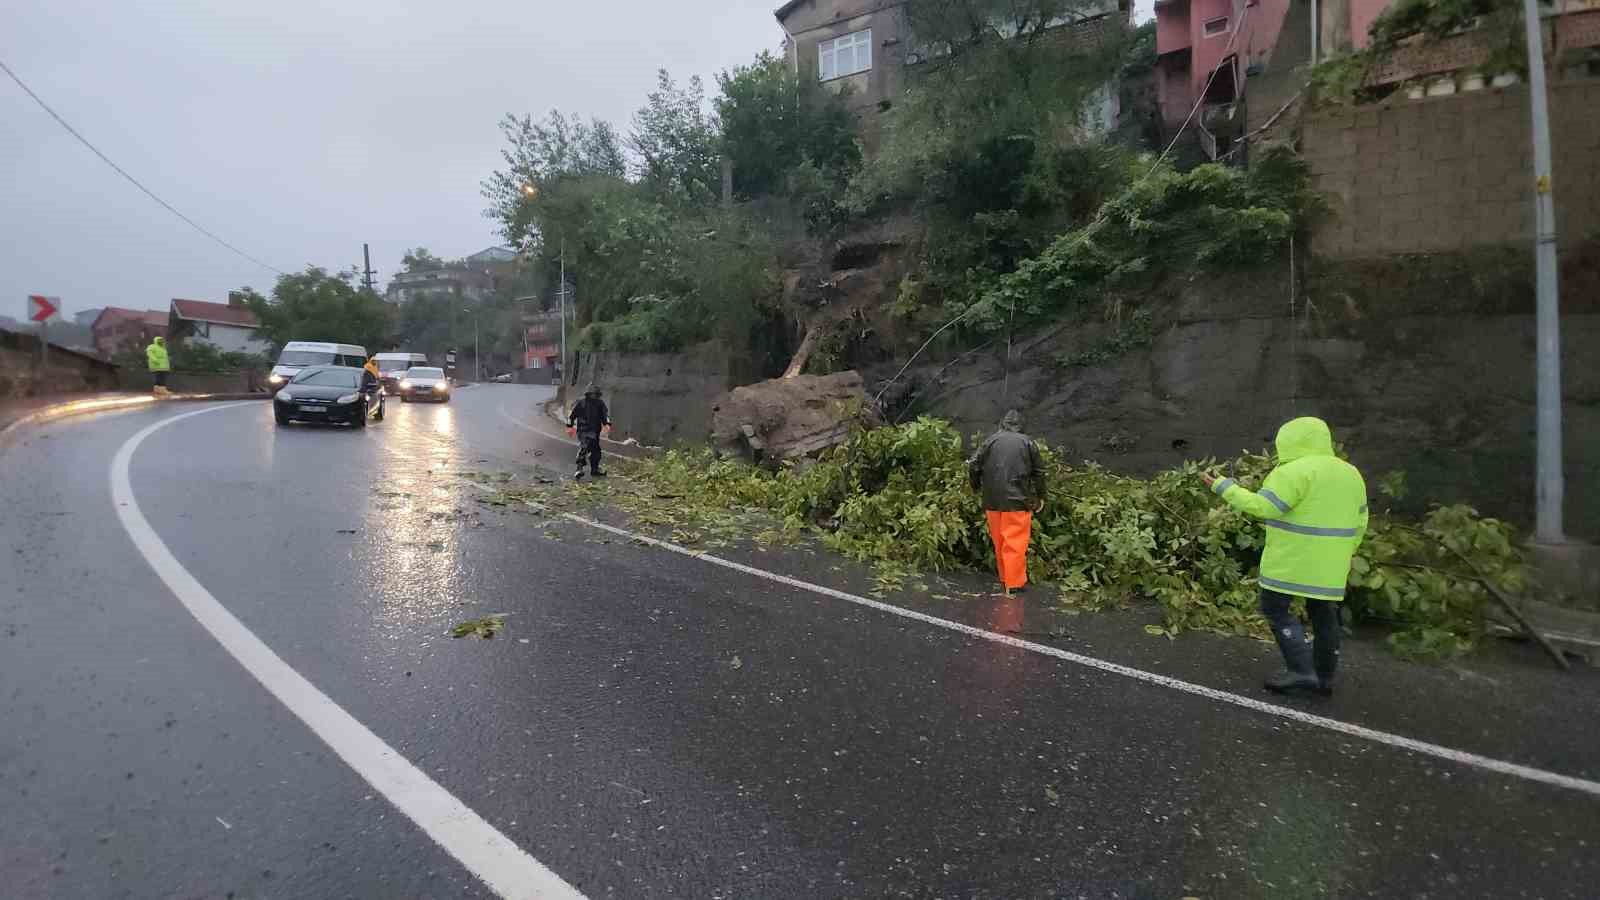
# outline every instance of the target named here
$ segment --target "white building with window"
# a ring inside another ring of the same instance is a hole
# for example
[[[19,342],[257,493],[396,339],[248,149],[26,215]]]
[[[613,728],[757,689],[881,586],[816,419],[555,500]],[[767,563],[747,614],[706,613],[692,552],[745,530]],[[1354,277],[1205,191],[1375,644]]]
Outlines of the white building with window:
[[[851,107],[863,114],[889,108],[899,92],[904,61],[903,36],[905,32],[904,0],[881,2],[870,0],[789,0],[774,13],[785,34],[785,55],[797,71],[809,73],[834,89],[847,89]],[[869,139],[872,131],[870,118],[862,117]]]

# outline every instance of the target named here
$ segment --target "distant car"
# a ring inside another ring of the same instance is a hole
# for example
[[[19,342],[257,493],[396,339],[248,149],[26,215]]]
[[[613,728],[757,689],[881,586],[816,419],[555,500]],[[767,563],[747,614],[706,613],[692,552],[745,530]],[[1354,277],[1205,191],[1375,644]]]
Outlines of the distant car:
[[[368,420],[381,421],[384,416],[384,394],[381,384],[374,384],[369,391],[362,391],[364,370],[355,367],[317,366],[301,370],[274,398],[274,413],[277,424],[282,427],[294,421],[346,423],[358,428],[364,428]]]
[[[508,372],[495,376],[492,380],[498,383],[510,383],[514,381],[514,374]]]
[[[380,371],[380,378],[386,391],[390,394],[399,393],[399,382],[404,376],[406,371],[413,367],[427,367],[429,363],[426,354],[400,351],[377,353],[374,358]]]
[[[450,386],[442,369],[435,367],[412,367],[405,373],[399,382],[399,392],[403,403],[418,401],[449,402]]]

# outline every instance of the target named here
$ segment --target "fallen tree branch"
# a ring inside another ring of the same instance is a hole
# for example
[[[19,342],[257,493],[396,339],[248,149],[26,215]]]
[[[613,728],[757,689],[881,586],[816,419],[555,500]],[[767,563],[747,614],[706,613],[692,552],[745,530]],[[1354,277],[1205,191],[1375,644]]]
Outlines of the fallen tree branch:
[[[1563,671],[1570,671],[1570,665],[1563,654],[1551,644],[1546,636],[1531,624],[1511,600],[1486,578],[1478,567],[1469,558],[1454,547],[1446,545],[1447,549],[1453,554],[1476,575],[1477,579],[1529,635],[1533,637],[1554,660]]]
[[[1505,595],[1463,554],[1442,542],[1437,542],[1459,559],[1473,572],[1469,575],[1421,564],[1380,561],[1377,565],[1382,566],[1427,571],[1479,583],[1545,651],[1563,671],[1570,671],[1570,665],[1563,654],[1549,642],[1547,638],[1532,625],[1510,599]]]

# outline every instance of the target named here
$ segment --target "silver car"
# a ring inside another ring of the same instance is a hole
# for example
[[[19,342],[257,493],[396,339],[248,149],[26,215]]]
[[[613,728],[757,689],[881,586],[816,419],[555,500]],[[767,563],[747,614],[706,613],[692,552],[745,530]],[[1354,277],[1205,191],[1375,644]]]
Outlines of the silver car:
[[[399,391],[402,401],[406,403],[415,401],[448,402],[450,394],[449,381],[442,369],[437,367],[412,367],[405,372],[399,382]]]

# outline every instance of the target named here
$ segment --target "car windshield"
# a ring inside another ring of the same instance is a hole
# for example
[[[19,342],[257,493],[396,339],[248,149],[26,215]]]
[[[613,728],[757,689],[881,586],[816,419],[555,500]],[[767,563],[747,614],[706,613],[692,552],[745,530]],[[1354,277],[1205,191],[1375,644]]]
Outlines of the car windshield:
[[[285,350],[281,355],[278,361],[278,365],[291,366],[307,366],[326,365],[334,362],[335,354],[329,351]]]
[[[439,379],[443,377],[443,369],[432,367],[417,367],[411,369],[406,373],[406,377],[414,379]]]
[[[409,360],[397,359],[393,360],[387,359],[379,359],[378,364],[379,370],[386,373],[403,372],[409,367]]]
[[[339,368],[329,368],[304,372],[294,378],[292,383],[316,386],[341,387],[355,388],[359,387],[359,372],[354,370]]]

